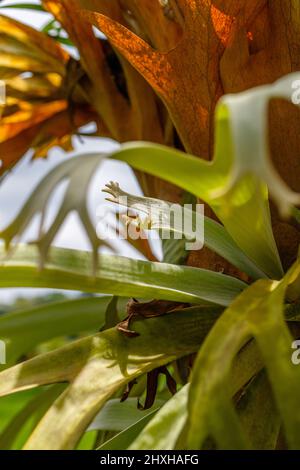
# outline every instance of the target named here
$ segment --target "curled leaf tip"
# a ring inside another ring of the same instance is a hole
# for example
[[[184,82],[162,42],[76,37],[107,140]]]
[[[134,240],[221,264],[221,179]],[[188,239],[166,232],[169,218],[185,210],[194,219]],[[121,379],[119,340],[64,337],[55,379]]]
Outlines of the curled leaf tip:
[[[113,197],[105,199],[111,202],[118,203],[120,197],[124,197],[128,196],[128,193],[127,193],[121,189],[119,183],[117,182],[110,181],[110,183],[107,183],[103,189],[101,191],[108,194]]]

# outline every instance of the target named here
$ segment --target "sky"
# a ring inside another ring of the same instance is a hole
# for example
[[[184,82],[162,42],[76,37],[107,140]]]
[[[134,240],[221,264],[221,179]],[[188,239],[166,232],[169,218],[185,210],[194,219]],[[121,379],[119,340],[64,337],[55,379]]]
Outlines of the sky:
[[[55,166],[64,160],[80,153],[91,152],[109,152],[119,147],[117,143],[106,139],[94,138],[85,138],[81,143],[75,136],[73,143],[75,150],[69,155],[57,147],[50,152],[48,159],[31,161],[30,154],[26,155],[19,165],[6,177],[0,187],[0,230],[4,228],[14,217],[22,207],[26,199],[40,180]],[[118,182],[125,191],[138,195],[142,194],[137,181],[131,169],[124,163],[113,161],[105,161],[100,167],[92,181],[88,197],[88,204],[91,217],[95,222],[97,207],[101,204],[110,204],[105,201],[105,196],[100,190],[111,180]],[[55,246],[66,248],[89,250],[89,244],[77,218],[77,214],[70,214],[54,242]],[[43,13],[13,9],[5,9],[0,12],[40,29],[47,21],[47,15]],[[30,296],[50,292],[45,290],[25,289],[0,289],[0,304],[9,302],[18,296]],[[118,241],[115,246],[119,254],[136,258],[141,258],[140,254],[130,247],[126,242]],[[57,191],[51,199],[49,210],[50,216],[55,214],[57,207],[62,195],[62,191]],[[35,221],[26,232],[22,241],[29,241],[36,237],[37,221]],[[153,247],[156,254],[160,257],[160,247],[157,241]],[[8,0],[0,2],[1,6],[12,4],[17,1]]]

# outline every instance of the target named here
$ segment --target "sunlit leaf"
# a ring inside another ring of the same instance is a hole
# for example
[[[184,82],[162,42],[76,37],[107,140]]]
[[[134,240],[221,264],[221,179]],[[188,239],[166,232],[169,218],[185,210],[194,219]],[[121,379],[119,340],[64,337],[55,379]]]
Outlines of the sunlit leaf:
[[[8,59],[12,68],[15,60],[16,69],[24,71],[55,72],[64,76],[65,72],[65,65],[70,55],[65,51],[54,41],[46,35],[39,31],[12,18],[0,14],[0,63],[8,65]],[[20,62],[22,58],[23,64],[21,69]],[[26,60],[30,61],[26,66]]]
[[[242,346],[246,344],[250,337],[254,336],[266,367],[277,409],[280,413],[283,422],[287,442],[290,448],[299,448],[299,438],[300,414],[297,410],[297,398],[300,391],[300,370],[291,362],[291,347],[293,340],[284,321],[283,303],[286,291],[289,285],[294,283],[299,276],[299,263],[297,263],[281,282],[267,281],[258,281],[237,298],[217,322],[200,351],[193,372],[189,401],[189,419],[188,444],[190,448],[200,449],[208,436],[213,437],[219,448],[243,448],[251,446],[248,436],[243,432],[242,427],[231,400],[229,376],[233,359]],[[231,433],[225,432],[230,425]]]
[[[110,246],[109,243],[99,239],[97,235],[87,208],[87,193],[91,180],[103,157],[96,155],[83,156],[71,159],[58,165],[43,178],[27,201],[15,219],[0,235],[5,241],[6,247],[9,248],[13,239],[20,238],[36,214],[40,215],[40,225],[38,238],[35,242],[38,248],[40,255],[40,265],[43,266],[46,260],[49,249],[56,235],[70,212],[76,211],[85,230],[93,251],[93,261],[95,270],[97,263],[97,253],[98,249],[101,245]],[[61,182],[67,179],[68,183],[64,196],[56,215],[50,227],[45,228],[45,218],[49,200],[53,192]]]

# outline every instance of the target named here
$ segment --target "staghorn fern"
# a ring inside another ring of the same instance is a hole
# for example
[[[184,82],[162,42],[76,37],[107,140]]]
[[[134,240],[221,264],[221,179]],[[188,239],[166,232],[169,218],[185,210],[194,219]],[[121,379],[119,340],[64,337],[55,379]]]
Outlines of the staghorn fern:
[[[193,329],[193,324],[199,321],[197,315],[201,315],[205,324],[207,324],[207,331],[215,324],[201,347],[198,358],[194,367],[189,392],[189,404],[187,409],[187,398],[184,402],[185,410],[180,417],[180,428],[173,427],[172,421],[177,419],[179,409],[175,398],[160,413],[150,422],[142,433],[130,447],[135,448],[144,448],[145,444],[151,441],[155,429],[155,423],[161,413],[170,429],[177,429],[176,434],[171,433],[168,440],[168,433],[161,441],[158,436],[153,444],[156,448],[164,448],[171,445],[176,448],[178,439],[183,447],[194,448],[201,448],[204,444],[207,437],[215,438],[217,445],[221,448],[250,448],[254,438],[251,434],[250,423],[248,429],[248,421],[235,411],[232,402],[232,397],[249,382],[249,394],[256,382],[251,383],[251,379],[265,366],[268,372],[271,387],[276,403],[280,418],[276,419],[277,427],[277,433],[279,433],[279,423],[282,422],[285,430],[288,444],[292,448],[299,446],[298,440],[299,418],[295,410],[296,404],[292,401],[298,397],[297,389],[300,385],[300,376],[296,367],[290,362],[290,353],[292,338],[284,322],[284,303],[285,291],[290,284],[295,284],[299,274],[298,264],[280,281],[261,280],[249,287],[240,297],[235,289],[242,288],[242,283],[238,287],[238,281],[215,274],[215,280],[213,280],[213,273],[205,272],[201,273],[201,268],[190,271],[190,279],[201,283],[188,294],[188,287],[183,284],[184,279],[188,279],[188,271],[182,271],[181,286],[181,292],[175,293],[176,285],[180,278],[180,273],[167,265],[159,264],[161,276],[164,268],[168,274],[168,280],[164,287],[170,290],[164,292],[163,276],[159,279],[159,270],[152,280],[157,284],[155,288],[159,297],[174,300],[189,300],[197,304],[201,299],[225,306],[223,299],[230,288],[233,296],[227,301],[230,305],[217,322],[213,312],[220,316],[220,310],[209,307],[198,309],[187,309],[178,317],[184,325],[184,337],[192,343],[184,347],[184,341],[176,327],[176,316],[172,313],[172,328],[176,334],[176,346],[174,342],[170,348],[170,357],[165,350],[165,359],[162,351],[155,353],[152,341],[147,353],[151,353],[144,366],[140,366],[132,375],[124,376],[121,383],[119,378],[113,380],[113,374],[109,364],[115,363],[116,374],[124,374],[123,369],[130,367],[130,357],[122,364],[116,355],[109,352],[105,363],[99,362],[98,344],[102,344],[102,335],[105,340],[102,347],[104,358],[107,354],[106,349],[110,343],[108,351],[117,347],[121,349],[125,339],[118,338],[118,334],[112,330],[86,340],[81,340],[83,344],[94,344],[95,352],[89,347],[89,356],[92,363],[88,362],[81,371],[84,360],[84,349],[80,346],[80,342],[53,353],[57,365],[51,374],[43,374],[47,361],[52,361],[51,356],[42,356],[3,372],[0,376],[5,384],[1,393],[5,394],[22,389],[26,384],[25,388],[47,383],[64,380],[71,381],[70,386],[47,413],[28,441],[27,448],[70,448],[75,445],[88,423],[95,415],[108,398],[124,383],[164,363],[168,363],[175,358],[196,350],[200,343],[198,339],[198,329]],[[71,209],[76,207],[81,215],[80,207],[85,207],[87,187],[91,174],[100,163],[104,157],[100,155],[84,155],[61,164],[49,174],[37,188],[15,220],[2,234],[8,245],[16,235],[20,237],[28,224],[36,212],[45,210],[47,201],[56,185],[64,178],[70,177],[70,184],[69,189],[66,193],[56,220],[53,224],[56,233],[65,215],[65,208]],[[138,275],[145,285],[143,293],[135,282],[131,283],[132,287],[128,289],[130,270],[126,272],[126,264],[113,255],[110,261],[99,255],[99,280],[103,276],[103,281],[97,281],[98,277],[97,270],[94,282],[87,271],[86,286],[87,291],[92,288],[94,292],[103,292],[121,295],[140,295],[152,297],[155,291],[154,284],[151,288],[149,273],[145,272],[145,266]],[[172,181],[182,179],[184,187],[190,183],[189,189],[199,195],[200,190],[195,185],[198,180],[200,188],[205,175],[199,171],[199,179],[190,182],[187,178],[190,162],[201,169],[201,161],[176,153],[170,150],[148,144],[142,145],[136,144],[126,146],[111,157],[133,162],[139,169],[143,165],[149,170],[149,160],[148,155],[153,152],[151,163],[153,173],[156,163],[157,155],[161,154],[161,158],[166,158],[164,154],[173,159],[173,168]],[[256,267],[243,253],[238,246],[243,246],[244,238],[235,242],[231,239],[222,226],[211,220],[206,218],[205,226],[206,230],[206,243],[231,262],[235,262],[239,268],[243,268],[250,274],[255,271],[256,278],[263,277],[264,260]],[[81,278],[80,290],[85,285],[83,281],[83,264],[76,261],[76,253],[68,255],[67,250],[61,250],[61,255],[50,257],[45,270],[38,275],[40,281],[39,285],[54,285],[51,279],[51,270],[56,273],[56,286],[76,288],[76,276]],[[58,403],[68,403],[75,392],[76,396],[81,385],[81,380],[86,380],[86,374],[95,374],[94,367],[100,367],[103,374],[107,367],[108,379],[112,383],[111,388],[106,384],[103,390],[104,398],[99,394],[102,382],[95,384],[83,394],[79,392],[79,402],[75,404],[77,408],[82,406],[85,411],[77,413],[68,431],[64,427],[60,428],[58,423],[70,418],[72,411],[66,408],[65,413],[58,416],[55,412]],[[34,269],[28,264],[24,266],[24,261],[29,260],[29,252],[24,250],[24,255],[14,255],[11,261],[5,262],[1,269],[5,280],[1,285],[12,286],[20,283],[24,285],[37,285],[34,279],[34,270],[30,281],[30,270]],[[123,192],[117,185],[111,184],[106,189],[115,203],[121,195],[127,195],[129,208],[134,205],[147,214],[150,204],[156,208],[157,212],[151,212],[152,218],[152,228],[160,229],[164,227],[158,223],[162,219],[160,211],[164,208],[163,201],[135,197]],[[242,378],[230,376],[232,364],[239,364],[245,354],[250,356],[247,363],[247,369]],[[87,178],[86,184],[78,192],[78,185],[72,186],[77,169],[82,176],[84,168]],[[116,273],[113,268],[113,263],[117,265],[119,282],[113,288],[103,282],[110,277],[109,270],[115,279]],[[162,325],[164,321],[163,317],[155,320],[160,331],[159,338],[163,339],[165,335]],[[295,75],[280,82],[288,90],[295,79]],[[24,371],[24,380],[19,384],[12,379],[18,374],[18,370]],[[240,175],[235,184],[243,187],[244,170],[241,170]],[[51,239],[42,252],[43,265],[51,243]],[[207,171],[207,179],[212,180],[211,174],[217,173],[213,165]],[[17,337],[17,324],[11,331],[11,342]],[[147,349],[148,342],[146,332],[140,339]],[[257,340],[257,345],[252,341],[245,350],[246,343],[253,335]],[[235,138],[238,133],[237,129],[232,136],[224,134],[228,141]],[[34,318],[39,319],[37,311],[28,324],[34,327]],[[180,171],[182,162],[187,165],[186,175]],[[261,90],[247,92],[249,96],[256,97]],[[243,134],[247,134],[244,123],[236,125],[242,130]],[[267,98],[274,87],[265,88],[265,92]],[[274,406],[270,411],[272,419],[277,415]],[[182,397],[187,395],[188,389],[184,388],[180,393]],[[243,149],[233,155],[234,159],[243,154]],[[154,332],[152,324],[149,320],[145,322],[146,328],[151,327]],[[256,400],[257,391],[253,391],[250,400]],[[258,360],[257,347],[262,352],[262,358]],[[94,229],[89,225],[92,234],[90,238],[96,237]],[[73,380],[77,377],[78,384],[74,390]],[[229,424],[231,431],[230,435],[224,431]],[[189,314],[191,319],[191,325],[187,331]],[[61,371],[59,357],[64,358]],[[215,293],[212,297],[208,291],[213,288]],[[149,267],[155,268],[155,263],[148,262]],[[19,314],[19,318],[25,318],[26,312]],[[220,119],[219,127],[224,125],[224,119]],[[193,346],[192,339],[194,334],[196,334],[195,344]],[[66,361],[69,365],[67,371],[63,365]],[[227,192],[224,193],[224,198],[228,202]],[[238,211],[245,211],[245,207],[241,206]],[[62,256],[66,257],[63,265],[61,262]],[[22,258],[23,269],[18,264]],[[250,144],[247,140],[249,153],[251,151]],[[179,435],[185,428],[184,437]],[[40,237],[38,247],[40,248],[42,239]],[[257,140],[264,134],[258,133]],[[276,441],[276,435],[269,439]],[[70,362],[67,358],[66,354],[70,354]],[[97,393],[97,401],[92,397]],[[130,347],[130,340],[126,340],[129,344],[125,347]],[[237,160],[240,166],[243,160]],[[222,361],[222,373],[219,367]],[[266,176],[267,183],[272,184]],[[63,270],[64,266],[70,274]],[[137,275],[138,271],[133,276],[133,280]],[[187,238],[189,233],[183,233]],[[194,301],[189,295],[194,295]],[[4,327],[6,319],[2,320]],[[108,344],[105,338],[110,338]],[[231,304],[236,295],[237,299]],[[38,336],[34,341],[38,343]],[[136,343],[132,342],[133,349]],[[228,192],[232,193],[230,186]],[[257,198],[256,191],[253,196]],[[264,389],[269,390],[265,384]],[[230,125],[225,127],[230,130]],[[260,179],[264,174],[259,174]],[[269,342],[272,337],[274,342]],[[274,432],[273,427],[269,432]],[[265,441],[269,438],[266,434]],[[259,122],[258,116],[255,122]],[[68,275],[69,281],[65,281]],[[61,321],[67,321],[62,317]],[[175,347],[179,347],[178,353]],[[257,145],[255,141],[254,150]],[[231,345],[229,350],[227,344]],[[143,360],[139,359],[137,364]],[[251,101],[250,97],[246,102]],[[242,423],[245,430],[242,430]],[[235,189],[232,194],[236,194]],[[248,211],[245,216],[249,216]],[[260,229],[265,230],[265,226]],[[42,311],[38,314],[42,316]]]

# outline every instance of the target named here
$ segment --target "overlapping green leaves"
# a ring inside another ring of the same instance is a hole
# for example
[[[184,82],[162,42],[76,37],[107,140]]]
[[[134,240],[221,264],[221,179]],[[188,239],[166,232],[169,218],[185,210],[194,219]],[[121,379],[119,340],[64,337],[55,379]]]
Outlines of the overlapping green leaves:
[[[203,233],[197,233],[197,214],[188,207],[176,205],[176,212],[180,217],[180,223],[174,223],[174,219],[170,216],[174,213],[174,205],[168,202],[152,198],[141,197],[135,196],[125,192],[115,183],[109,183],[103,191],[111,195],[107,200],[121,205],[125,203],[129,209],[133,209],[138,213],[142,213],[147,216],[146,219],[144,230],[149,229],[167,233],[168,237],[172,233],[179,238],[183,238],[186,243],[194,242],[203,236],[203,244],[218,254],[254,279],[259,279],[266,276],[243,252],[234,241],[223,226],[210,218],[204,216],[201,225],[203,224]],[[139,219],[136,224],[139,224]],[[135,222],[133,218],[132,222]]]
[[[100,409],[115,392],[140,375],[186,354],[196,351],[219,314],[218,310],[198,308],[194,307],[181,312],[149,320],[135,322],[134,327],[140,334],[138,338],[131,339],[124,336],[114,329],[106,331],[92,337],[85,338],[48,354],[42,355],[0,373],[0,396],[42,385],[59,382],[70,382],[69,386],[48,411],[31,436],[25,448],[34,449],[69,449],[74,447],[85,430]]]
[[[39,288],[46,287],[50,288],[83,291],[93,293],[111,294],[123,297],[136,297],[153,298],[206,305],[211,304],[226,306],[230,304],[233,300],[247,285],[238,279],[218,273],[201,269],[131,259],[114,255],[100,254],[98,268],[93,276],[91,269],[91,253],[75,250],[52,248],[46,268],[41,271],[37,266],[39,258],[34,247],[19,246],[17,250],[11,258],[0,266],[0,287],[32,287]]]

